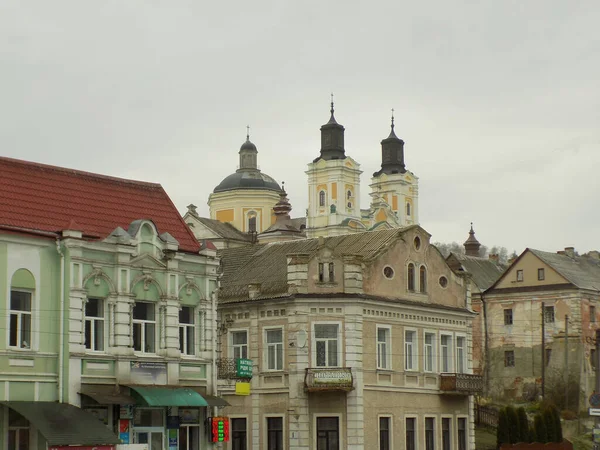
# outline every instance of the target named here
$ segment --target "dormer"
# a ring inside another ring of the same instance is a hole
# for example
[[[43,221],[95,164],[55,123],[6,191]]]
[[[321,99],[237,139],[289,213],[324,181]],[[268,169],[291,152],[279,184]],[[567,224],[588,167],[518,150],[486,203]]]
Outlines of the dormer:
[[[143,255],[149,255],[158,260],[167,259],[172,259],[179,249],[179,243],[170,233],[166,232],[160,234],[156,226],[153,221],[146,219],[142,219],[133,221],[128,228],[127,232],[131,237],[137,241],[137,246],[138,256]]]

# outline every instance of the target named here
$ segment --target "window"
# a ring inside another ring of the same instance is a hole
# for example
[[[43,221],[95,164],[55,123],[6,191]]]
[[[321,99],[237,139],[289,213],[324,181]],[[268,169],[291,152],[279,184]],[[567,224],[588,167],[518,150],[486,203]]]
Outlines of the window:
[[[416,342],[416,332],[411,330],[405,330],[405,370],[417,370],[417,365]]]
[[[379,417],[379,450],[391,450],[391,431],[390,427],[391,417]]]
[[[383,270],[383,272],[384,276],[388,279],[392,279],[394,276],[394,272],[393,268],[389,266],[385,266]]]
[[[349,189],[347,192],[347,199],[350,200],[352,196],[352,193]]]
[[[545,323],[554,323],[555,319],[554,306],[545,306],[544,309],[544,317]]]
[[[405,419],[405,438],[406,450],[416,450],[416,418],[411,417]]]
[[[435,354],[434,350],[435,340],[435,334],[431,333],[425,332],[424,337],[424,368],[425,372],[435,372]]]
[[[452,371],[452,335],[441,335],[440,340],[440,348],[441,368],[441,372],[448,373]]]
[[[449,418],[443,418],[441,419],[442,427],[442,450],[451,450],[451,419]]]
[[[382,369],[390,369],[390,335],[391,331],[389,327],[377,327],[377,368]]]
[[[8,409],[8,450],[30,450],[30,436],[29,421],[12,409]]]
[[[11,290],[10,307],[10,329],[9,346],[24,349],[31,349],[32,299],[32,294],[29,292]]]
[[[463,336],[456,336],[456,373],[466,373],[466,338]]]
[[[439,285],[443,288],[446,288],[448,284],[448,280],[445,276],[441,276],[438,281],[439,281]]]
[[[247,431],[246,418],[231,418],[231,444],[233,450],[247,450]]]
[[[267,349],[266,354],[267,362],[266,366],[267,370],[283,370],[283,331],[282,327],[277,329],[266,329],[265,332]]]
[[[435,450],[435,418],[431,417],[425,417],[425,450]]]
[[[257,231],[257,217],[254,215],[248,217],[248,231],[252,233]]]
[[[510,308],[504,310],[504,325],[512,325],[513,323],[513,310]]]
[[[596,370],[597,361],[596,363],[597,354],[596,349],[592,348],[591,350],[590,348],[590,363],[593,370]]]
[[[458,418],[457,421],[458,443],[458,450],[466,450],[467,448],[466,418]]]
[[[267,417],[267,450],[284,450],[283,441],[283,417]]]
[[[523,270],[517,270],[516,275],[516,276],[518,282],[522,282],[524,279]]]
[[[105,328],[104,311],[104,303],[102,299],[93,298],[89,298],[85,305],[85,348],[94,351],[104,351],[104,332]]]
[[[329,282],[333,282],[335,281],[334,274],[334,263],[332,262],[331,261],[328,265]]]
[[[415,289],[415,267],[413,263],[409,263],[408,265],[407,282],[407,287],[409,291],[414,291]]]
[[[419,270],[419,281],[420,289],[419,289],[421,293],[425,293],[426,292],[427,280],[427,276],[426,267],[422,265]]]
[[[155,305],[151,303],[141,302],[136,302],[133,311],[133,342],[135,351],[146,353],[155,353],[155,330],[156,326],[155,309]]]
[[[183,306],[179,312],[179,334],[180,350],[182,354],[189,355],[195,355],[195,347],[194,345],[195,341],[194,312],[194,308],[187,306]]]
[[[407,203],[406,206],[406,215],[409,216],[411,215],[411,208],[410,203]]]
[[[421,244],[421,240],[419,236],[416,236],[413,242],[415,250],[420,250]]]
[[[505,367],[514,367],[515,365],[515,360],[514,351],[510,350],[512,351],[505,351],[504,354],[504,363]]]
[[[316,359],[316,367],[336,367],[339,365],[338,354],[338,338],[339,324],[315,324],[314,327]]]
[[[324,263],[320,263],[318,264],[319,278],[319,282],[324,282],[325,279],[324,274]]]
[[[546,366],[548,366],[551,359],[552,353],[552,349],[549,348],[545,350],[545,362]]]
[[[243,330],[243,331],[231,331],[232,353],[234,359],[248,359],[248,335],[247,331]]]
[[[325,193],[324,191],[320,191],[319,194],[319,206],[324,207],[326,203],[325,202]]]
[[[339,439],[339,417],[317,417],[316,421],[317,435],[317,450],[340,450]]]
[[[595,323],[596,321],[596,310],[595,306],[590,305],[589,308],[589,317],[590,323]]]
[[[537,270],[538,276],[538,280],[541,281],[545,279],[545,269],[543,268],[538,268],[538,272]]]

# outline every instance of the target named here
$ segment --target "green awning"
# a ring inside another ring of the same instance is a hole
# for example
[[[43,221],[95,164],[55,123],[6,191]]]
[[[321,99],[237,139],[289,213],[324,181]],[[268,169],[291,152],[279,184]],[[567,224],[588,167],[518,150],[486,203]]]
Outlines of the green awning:
[[[204,407],[209,406],[207,402],[199,393],[192,389],[181,387],[173,388],[169,387],[149,386],[129,386],[136,399],[138,404],[145,406],[154,406],[158,407],[163,406],[198,407]]]
[[[86,446],[119,444],[120,440],[112,431],[93,415],[75,406],[66,403],[23,401],[2,401],[0,403],[7,406],[25,417],[42,435],[46,440],[48,445],[79,445]]]

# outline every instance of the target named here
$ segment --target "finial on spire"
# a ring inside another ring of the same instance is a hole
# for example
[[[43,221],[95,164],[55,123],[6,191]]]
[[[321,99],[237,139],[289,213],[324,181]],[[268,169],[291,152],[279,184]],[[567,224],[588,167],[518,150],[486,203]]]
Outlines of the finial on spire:
[[[333,116],[334,112],[334,96],[333,92],[329,95],[331,95],[331,109],[330,111]]]
[[[392,108],[391,111],[392,112],[391,119],[391,127],[393,131],[394,128],[394,108]]]
[[[471,224],[470,233],[474,233],[473,226],[473,221],[472,223],[471,221],[470,226]]]
[[[247,141],[249,141],[249,131],[250,127],[251,126],[247,125]]]

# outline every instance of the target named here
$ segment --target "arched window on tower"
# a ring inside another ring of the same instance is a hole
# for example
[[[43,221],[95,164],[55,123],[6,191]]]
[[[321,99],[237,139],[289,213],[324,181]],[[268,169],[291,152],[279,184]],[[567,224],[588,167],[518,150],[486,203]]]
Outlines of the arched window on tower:
[[[248,232],[253,233],[257,232],[257,220],[256,213],[252,212],[251,211],[248,215]]]
[[[406,215],[409,216],[411,215],[411,207],[410,203],[407,203],[406,206]]]
[[[423,265],[420,266],[419,275],[419,281],[420,287],[419,291],[422,293],[426,293],[427,279],[427,274],[426,267]]]
[[[325,191],[321,190],[319,193],[319,206],[323,207],[324,205],[325,207]]]
[[[349,190],[347,192],[347,206],[348,208],[352,208],[352,192],[353,191]]]
[[[415,266],[413,263],[409,263],[408,265],[407,280],[407,288],[410,292],[415,290]]]

